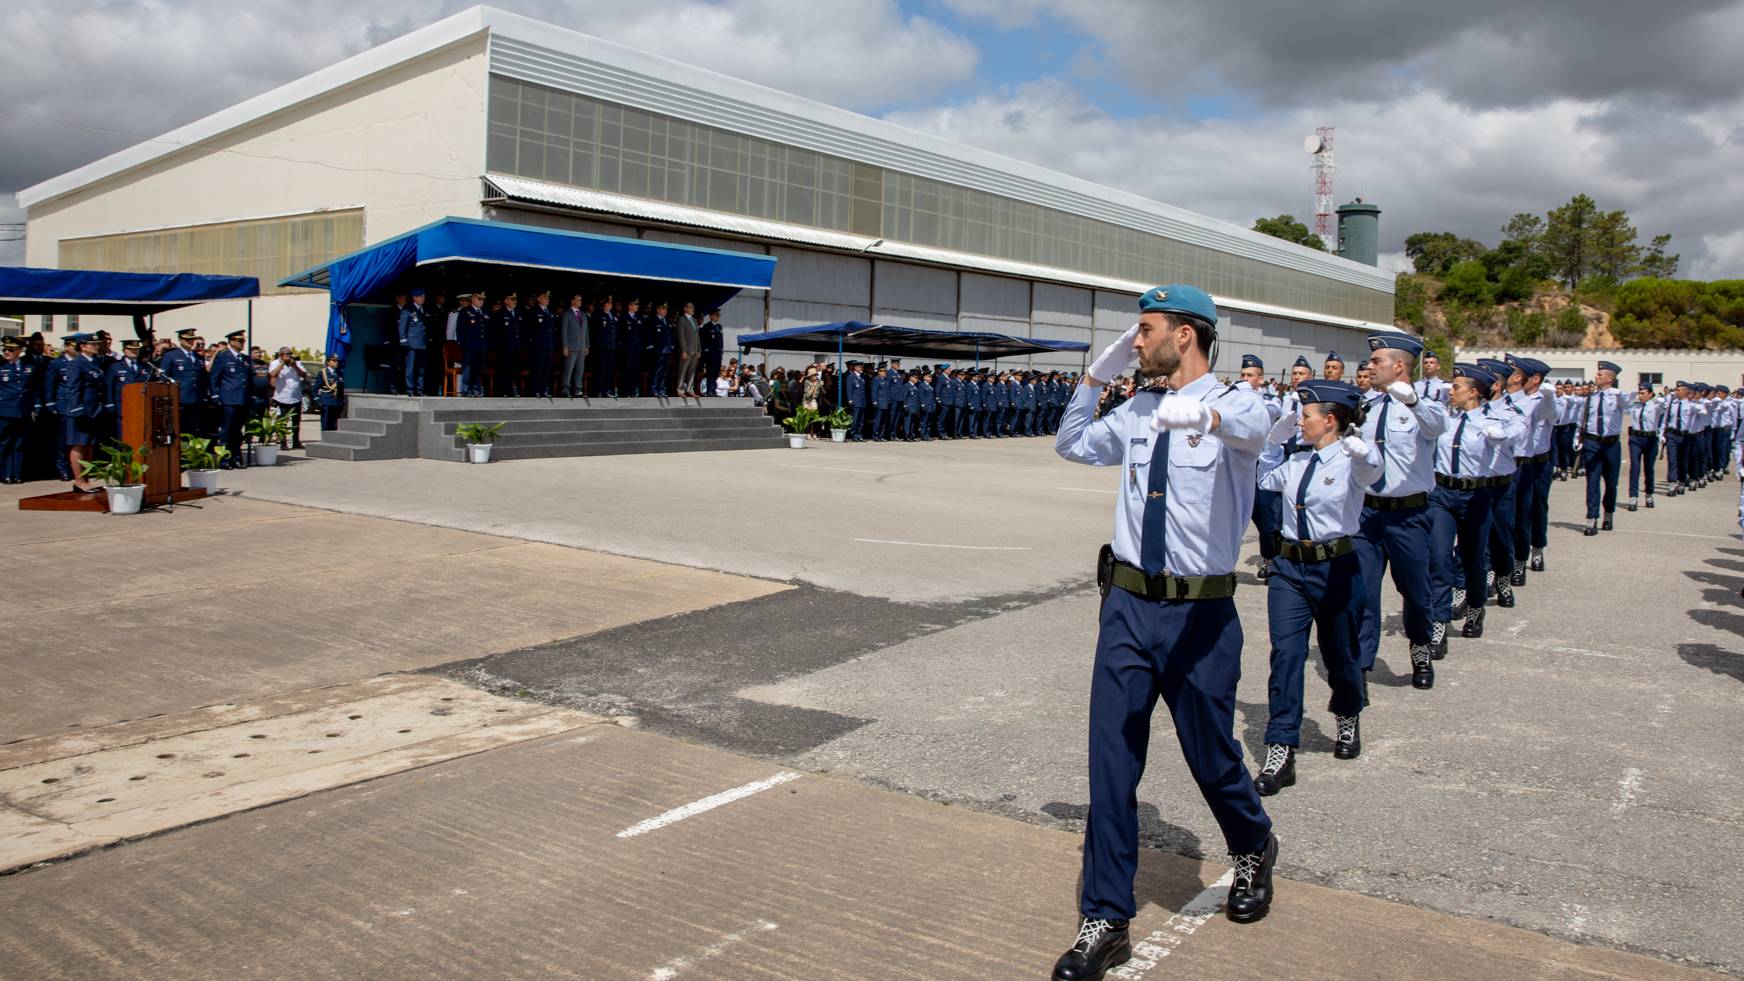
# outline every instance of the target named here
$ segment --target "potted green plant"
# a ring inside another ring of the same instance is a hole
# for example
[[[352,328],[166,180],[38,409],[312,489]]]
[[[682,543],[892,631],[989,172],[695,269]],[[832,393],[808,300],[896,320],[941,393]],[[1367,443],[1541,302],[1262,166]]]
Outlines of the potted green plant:
[[[845,442],[853,422],[852,415],[846,407],[838,406],[826,419],[831,431],[832,441],[838,443]]]
[[[821,419],[816,410],[801,406],[782,422],[788,431],[789,448],[804,449],[808,431]]]
[[[147,455],[144,447],[134,447],[118,441],[110,441],[98,450],[96,459],[79,461],[80,475],[89,480],[104,483],[109,510],[112,514],[134,514],[140,512],[145,489],[142,478],[149,468],[146,463]]]
[[[228,449],[214,440],[185,433],[181,435],[180,452],[181,465],[188,487],[203,489],[210,493],[218,489],[219,465],[229,454]]]
[[[254,463],[264,466],[276,466],[279,443],[290,436],[291,419],[289,415],[277,415],[267,414],[247,422],[244,432],[254,440]]]
[[[456,435],[466,442],[470,463],[479,464],[490,462],[492,448],[495,439],[505,427],[505,422],[494,423],[464,423],[456,426]]]

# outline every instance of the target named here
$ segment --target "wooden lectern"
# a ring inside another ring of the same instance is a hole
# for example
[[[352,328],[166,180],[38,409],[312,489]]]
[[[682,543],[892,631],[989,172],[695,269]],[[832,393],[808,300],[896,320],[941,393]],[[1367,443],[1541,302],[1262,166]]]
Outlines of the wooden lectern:
[[[123,386],[120,406],[121,420],[121,442],[136,448],[144,447],[144,461],[147,465],[143,507],[157,506],[172,500],[177,503],[206,497],[205,489],[182,487],[180,463],[179,389],[175,384],[167,382],[135,382]],[[107,494],[85,494],[72,491],[21,499],[18,506],[23,510],[107,510]],[[106,438],[97,441],[98,447],[111,441]]]

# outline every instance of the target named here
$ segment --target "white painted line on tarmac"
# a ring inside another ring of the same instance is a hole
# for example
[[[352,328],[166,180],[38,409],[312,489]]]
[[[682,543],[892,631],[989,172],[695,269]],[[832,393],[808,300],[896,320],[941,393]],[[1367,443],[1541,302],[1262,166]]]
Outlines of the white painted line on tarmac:
[[[729,948],[746,940],[745,931],[726,934],[720,941],[705,948],[693,956],[676,958],[653,970],[649,976],[650,981],[670,981],[701,961],[705,961],[719,955]],[[778,924],[764,920],[756,924],[758,931],[771,931],[778,928]]]
[[[1643,774],[1640,769],[1632,767],[1626,769],[1618,781],[1618,791],[1611,804],[1612,815],[1621,815],[1634,803],[1641,788]]]
[[[777,466],[787,468],[864,474],[884,476],[891,472],[858,469],[790,464],[781,464]]]
[[[1118,493],[1114,490],[1101,488],[1056,487],[1057,490],[1112,495]]]
[[[1034,550],[1029,547],[1014,547],[978,546],[912,542],[906,541],[855,538],[854,541],[865,543],[882,544],[967,550],[993,550],[1000,551],[1023,550]]]
[[[1159,929],[1133,944],[1133,957],[1126,964],[1109,972],[1110,976],[1128,979],[1140,979],[1171,954],[1222,908],[1233,877],[1233,869],[1228,871],[1190,900]]]
[[[616,838],[626,838],[635,837],[755,794],[800,777],[800,773],[784,771],[771,777],[718,793],[668,811],[617,833]]]

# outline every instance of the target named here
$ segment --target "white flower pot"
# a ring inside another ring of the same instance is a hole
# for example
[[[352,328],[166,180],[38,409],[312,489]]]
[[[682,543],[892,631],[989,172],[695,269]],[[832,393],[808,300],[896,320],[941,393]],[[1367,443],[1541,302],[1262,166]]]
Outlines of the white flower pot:
[[[219,471],[215,469],[184,470],[183,474],[187,487],[191,489],[203,489],[210,493],[215,492],[219,485]]]
[[[839,428],[831,428],[832,442],[841,443],[845,442],[848,434],[848,430]]]
[[[469,461],[474,464],[482,464],[490,462],[492,448],[494,444],[490,443],[468,443]]]
[[[805,448],[806,438],[805,434],[799,433],[789,433],[787,436],[789,448],[800,449]]]
[[[256,444],[254,451],[255,455],[254,464],[262,466],[274,466],[277,462],[279,450],[278,445],[262,444]]]
[[[110,486],[106,488],[106,493],[109,511],[113,514],[135,514],[140,511],[145,489],[144,484],[127,486]]]

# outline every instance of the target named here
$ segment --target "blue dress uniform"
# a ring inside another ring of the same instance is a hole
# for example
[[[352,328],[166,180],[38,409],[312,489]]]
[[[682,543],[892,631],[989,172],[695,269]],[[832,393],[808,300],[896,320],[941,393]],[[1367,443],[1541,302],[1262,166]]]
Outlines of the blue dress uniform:
[[[211,434],[210,415],[206,410],[207,389],[207,370],[203,359],[192,350],[192,340],[196,332],[192,329],[177,330],[179,346],[164,353],[159,360],[159,367],[163,374],[178,386],[180,425],[182,432],[205,436]]]
[[[128,384],[150,380],[150,371],[137,359],[137,353],[141,345],[139,341],[128,341],[123,344],[124,356],[111,362],[106,372],[104,413],[108,432],[117,438],[121,437],[121,406],[123,389]]]
[[[530,356],[530,367],[529,394],[534,397],[550,397],[555,358],[558,347],[558,315],[548,304],[549,294],[539,293],[538,300],[525,318]]]
[[[979,425],[982,408],[982,385],[979,380],[978,373],[971,373],[963,385],[963,396],[962,419],[960,433],[971,439],[980,437]]]
[[[594,394],[599,397],[616,397],[619,384],[621,318],[613,308],[613,300],[609,296],[602,299],[597,310],[590,318],[589,333],[595,354],[594,379]]]
[[[98,357],[80,353],[62,369],[61,382],[57,392],[57,410],[62,418],[66,444],[70,447],[92,445],[109,434],[103,427],[103,411],[106,399],[106,382],[105,367]],[[78,335],[82,342],[91,335]]]
[[[404,378],[406,395],[419,396],[424,395],[423,382],[426,371],[425,361],[428,344],[428,329],[427,316],[424,306],[425,291],[421,288],[411,291],[411,302],[400,311],[397,328],[399,343],[404,354]]]
[[[1543,550],[1548,544],[1548,493],[1552,479],[1551,460],[1557,408],[1551,391],[1543,388],[1542,378],[1549,373],[1549,366],[1537,359],[1507,355],[1506,363],[1523,374],[1526,388],[1505,397],[1506,402],[1520,412],[1525,428],[1517,449],[1517,475],[1514,481],[1514,565],[1511,573],[1513,586],[1523,586],[1527,565],[1534,571],[1543,571]],[[1535,389],[1531,380],[1535,375],[1540,379]]]
[[[1627,412],[1629,428],[1629,482],[1627,511],[1636,511],[1643,483],[1645,487],[1646,507],[1654,508],[1655,476],[1661,430],[1664,426],[1661,401],[1653,397],[1650,386],[1643,384],[1638,391],[1637,400],[1629,405]]]
[[[231,455],[224,463],[233,466],[241,460],[242,432],[247,415],[252,366],[247,355],[227,346],[218,352],[212,363],[209,389],[211,399],[219,404],[221,418],[220,431],[221,439]],[[227,336],[226,340],[246,335],[239,331]]]
[[[1431,490],[1432,576],[1435,660],[1445,656],[1448,625],[1457,617],[1465,618],[1464,632],[1467,637],[1481,636],[1486,595],[1482,587],[1467,591],[1467,585],[1486,581],[1492,506],[1499,476],[1493,473],[1493,461],[1512,456],[1514,437],[1506,426],[1484,414],[1487,407],[1481,402],[1467,409],[1451,409],[1447,427],[1438,439],[1435,454],[1435,487]],[[1455,377],[1469,379],[1479,399],[1487,399],[1497,383],[1493,376],[1474,364],[1455,364]]]
[[[456,326],[456,331],[462,350],[462,394],[469,397],[480,397],[484,395],[485,370],[488,351],[488,317],[481,303],[475,304],[470,303],[458,312]],[[472,294],[468,299],[474,296],[482,298],[482,294]]]
[[[1282,507],[1282,499],[1279,491],[1259,487],[1256,492],[1251,518],[1257,534],[1261,565],[1259,578],[1264,579],[1271,574],[1273,561],[1277,555]],[[1273,424],[1283,417],[1284,403],[1268,394],[1261,394],[1262,402]],[[1252,354],[1244,354],[1241,363],[1242,369],[1257,368],[1264,370],[1263,360]]]
[[[941,439],[950,437],[949,427],[951,411],[951,401],[950,382],[947,365],[937,365],[935,373],[930,377],[930,385],[932,389],[934,405],[930,428],[931,434]]]
[[[705,391],[708,396],[718,396],[718,382],[724,354],[724,331],[719,321],[711,318],[719,311],[711,311],[708,319],[701,324],[699,329],[702,370],[706,379]]]
[[[490,328],[491,345],[496,356],[496,371],[493,395],[500,397],[519,397],[522,347],[522,316],[518,307],[511,308],[507,302],[512,299],[519,300],[516,293],[505,294],[503,308],[493,315]]]
[[[1284,505],[1281,548],[1275,571],[1266,584],[1270,643],[1269,719],[1265,734],[1266,755],[1255,783],[1260,794],[1270,795],[1295,782],[1294,753],[1299,745],[1309,630],[1313,626],[1332,690],[1329,708],[1337,722],[1336,755],[1345,760],[1360,754],[1358,719],[1365,701],[1365,680],[1360,665],[1359,631],[1366,591],[1353,541],[1361,520],[1366,487],[1381,475],[1379,452],[1358,437],[1346,436],[1317,449],[1294,441],[1269,443],[1259,462],[1258,490],[1270,493]],[[1304,385],[1300,396],[1308,403],[1332,403],[1355,411],[1362,398],[1358,388],[1340,381],[1313,381]],[[1277,439],[1281,426],[1274,420],[1270,438]]]
[[[869,393],[871,437],[873,441],[885,441],[889,434],[889,408],[892,395],[892,388],[885,362],[878,362],[874,367],[874,373],[868,385]]]
[[[647,371],[650,377],[650,395],[657,397],[666,397],[670,363],[674,342],[672,327],[667,319],[659,310],[664,308],[663,304],[656,308],[655,314],[645,320],[643,338]]]
[[[936,397],[934,385],[930,375],[922,374],[917,378],[916,397],[916,413],[913,430],[923,441],[931,441],[934,437],[934,422],[936,411]]]
[[[1363,428],[1363,437],[1380,452],[1384,470],[1369,490],[1356,543],[1367,594],[1361,633],[1363,670],[1371,670],[1378,655],[1381,621],[1380,605],[1382,580],[1390,564],[1393,583],[1402,597],[1405,630],[1410,646],[1416,687],[1430,688],[1433,676],[1422,679],[1433,653],[1430,610],[1428,493],[1433,484],[1433,448],[1446,426],[1445,407],[1439,402],[1417,399],[1413,391],[1410,406],[1388,393],[1370,407]],[[1394,349],[1416,357],[1422,352],[1422,342],[1404,333],[1388,332],[1369,336],[1370,350]]]
[[[71,334],[66,339],[71,345],[63,355],[50,361],[44,377],[43,414],[49,419],[53,430],[55,445],[55,463],[57,474],[62,480],[74,480],[68,455],[70,445],[67,441],[68,428],[60,407],[60,391],[70,383],[81,357],[76,345],[83,334]]]
[[[919,372],[911,372],[898,389],[900,418],[899,427],[900,438],[905,441],[912,441],[916,438],[919,407]]]
[[[1005,380],[996,378],[993,383],[992,411],[989,418],[992,430],[991,435],[1002,437],[1008,435],[1007,422],[1011,399],[1011,391]]]
[[[17,337],[5,337],[0,343],[4,346],[5,358],[0,363],[0,483],[9,484],[23,483],[24,477],[24,447],[30,425],[40,410],[41,400],[41,371],[38,363],[20,356],[25,346]]]
[[[1620,367],[1610,361],[1603,361],[1598,363],[1600,387],[1587,397],[1582,413],[1582,460],[1587,473],[1587,517],[1589,525],[1584,534],[1595,535],[1599,528],[1601,502],[1603,509],[1603,530],[1611,530],[1621,458],[1620,441],[1629,403],[1622,392],[1613,386]]]
[[[868,396],[866,380],[861,371],[855,369],[863,367],[861,361],[848,361],[849,372],[844,380],[844,396],[852,418],[852,422],[849,428],[850,440],[856,442],[865,441],[868,418]]]
[[[1113,540],[1104,563],[1106,589],[1100,613],[1089,706],[1089,808],[1083,848],[1079,940],[1055,969],[1057,978],[1073,956],[1106,956],[1100,937],[1108,931],[1120,933],[1137,910],[1132,887],[1138,855],[1137,790],[1148,748],[1151,715],[1159,695],[1169,708],[1185,760],[1237,861],[1238,873],[1225,914],[1243,922],[1265,915],[1276,842],[1232,729],[1243,634],[1233,599],[1235,566],[1255,487],[1257,462],[1270,422],[1257,395],[1241,387],[1219,385],[1207,371],[1174,392],[1148,388],[1096,419],[1099,387],[1084,386],[1073,395],[1054,445],[1062,459],[1094,466],[1121,468]],[[1217,313],[1210,297],[1194,287],[1166,286],[1148,292],[1140,299],[1141,313],[1164,312],[1193,317],[1199,331],[1214,331]],[[1123,336],[1104,356],[1115,355],[1132,340]]]

